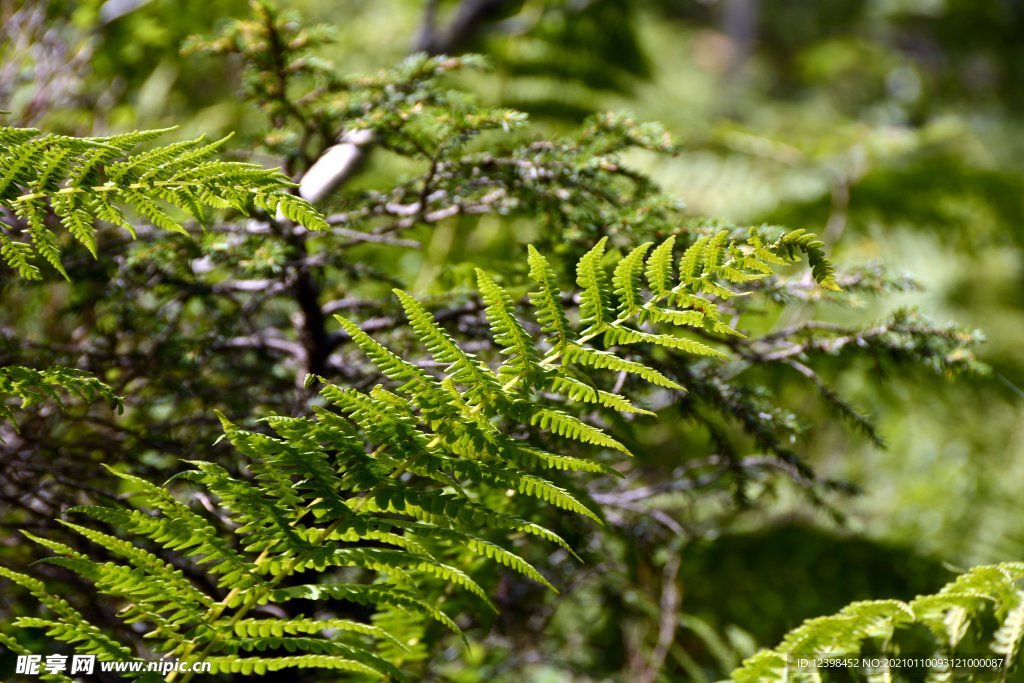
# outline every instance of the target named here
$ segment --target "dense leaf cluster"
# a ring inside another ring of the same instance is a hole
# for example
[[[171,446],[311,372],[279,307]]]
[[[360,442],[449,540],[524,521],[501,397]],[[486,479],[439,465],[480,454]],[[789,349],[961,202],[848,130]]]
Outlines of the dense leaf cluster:
[[[809,236],[792,233],[769,245],[753,235],[745,246],[731,243],[724,232],[691,245],[676,261],[673,239],[637,247],[608,276],[604,239],[580,259],[576,269],[581,302],[577,321],[571,323],[549,261],[532,248],[529,261],[537,289],[529,294],[535,321],[522,321],[510,294],[482,270],[477,273],[482,300],[503,363],[495,370],[464,350],[414,297],[396,290],[412,331],[444,372],[439,377],[395,354],[340,315],[341,326],[397,390],[377,386],[367,393],[325,382],[314,419],[278,416],[266,420],[277,436],[245,431],[223,418],[226,437],[244,457],[252,479],[239,478],[213,462],[197,462],[176,478],[199,485],[215,497],[224,522],[234,529],[234,542],[224,541],[211,521],[161,488],[131,475],[113,472],[134,486],[142,508],[79,506],[70,512],[110,525],[113,534],[66,520],[67,527],[117,559],[104,562],[63,543],[27,534],[56,555],[46,561],[79,574],[122,608],[118,616],[128,623],[144,623],[154,655],[211,661],[215,671],[261,673],[287,667],[340,669],[402,680],[398,665],[416,653],[408,646],[423,642],[423,620],[434,620],[461,634],[456,622],[442,610],[444,593],[452,588],[463,589],[494,610],[486,592],[465,570],[476,557],[498,563],[550,588],[555,588],[531,563],[505,545],[513,536],[535,536],[575,555],[570,545],[553,531],[522,516],[513,496],[522,495],[600,522],[599,514],[569,491],[545,477],[547,471],[615,472],[597,461],[552,453],[514,435],[533,428],[594,447],[629,453],[627,448],[604,430],[563,410],[564,401],[584,401],[627,413],[649,413],[623,396],[600,388],[599,371],[630,373],[669,390],[683,388],[656,370],[608,350],[622,345],[649,344],[700,356],[724,357],[710,346],[682,335],[645,331],[650,325],[697,328],[735,335],[702,292],[728,297],[727,284],[768,276],[774,266],[790,261],[793,244],[814,245]],[[130,644],[118,643],[37,580],[5,568],[2,575],[32,592],[53,614],[49,617],[20,617],[13,626],[41,628],[84,653],[120,660],[137,657]],[[268,605],[327,597],[341,603],[336,616],[261,619],[247,616]],[[216,591],[203,591],[181,570],[144,545],[148,542],[189,558]],[[328,573],[335,568],[357,568],[369,582],[337,583]],[[349,619],[346,602],[373,606],[366,621]],[[526,331],[537,324],[541,339]]]
[[[196,140],[149,148],[158,132],[99,138],[54,137],[26,129],[2,128],[0,252],[19,278],[1,275],[11,295],[0,337],[0,418],[17,419],[21,432],[6,432],[0,527],[24,530],[31,541],[0,549],[4,577],[34,597],[5,607],[0,639],[13,652],[29,652],[44,637],[110,659],[177,657],[208,660],[227,678],[281,671],[337,669],[357,677],[412,679],[434,673],[452,633],[475,639],[487,627],[529,633],[551,613],[545,590],[567,585],[577,557],[602,571],[631,555],[642,574],[664,564],[662,612],[671,612],[678,544],[716,528],[717,520],[794,489],[829,511],[846,483],[821,477],[801,449],[819,403],[879,445],[883,441],[870,414],[838,390],[852,369],[925,368],[946,375],[981,370],[971,351],[979,336],[901,310],[870,326],[817,320],[817,301],[857,307],[864,299],[912,285],[875,267],[840,271],[825,256],[825,243],[804,229],[738,225],[693,215],[628,162],[630,153],[676,154],[678,147],[661,127],[603,113],[562,137],[540,136],[522,112],[482,105],[457,84],[481,59],[419,55],[371,76],[345,77],[318,53],[332,33],[254,1],[252,18],[229,23],[217,38],[191,40],[189,50],[229,57],[241,66],[243,98],[265,112],[269,129],[250,142],[255,156],[271,155],[283,172],[217,159],[219,145]],[[117,402],[123,393],[125,414],[112,421],[96,407],[57,419],[48,401]],[[345,160],[313,202],[302,199],[309,175],[331,155]],[[586,3],[590,18],[625,16],[623,3]],[[48,282],[32,260],[39,255],[71,283]],[[55,314],[35,325],[33,304],[48,300]],[[783,267],[803,258],[811,272],[794,275]],[[636,594],[628,581],[622,595],[601,596],[609,605]],[[48,558],[29,572],[20,569],[39,553]],[[230,448],[209,445],[222,433]],[[96,476],[103,461],[115,476]]]

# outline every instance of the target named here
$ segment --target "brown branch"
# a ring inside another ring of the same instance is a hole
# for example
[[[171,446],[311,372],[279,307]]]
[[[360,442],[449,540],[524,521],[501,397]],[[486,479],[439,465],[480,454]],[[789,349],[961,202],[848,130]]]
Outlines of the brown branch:
[[[662,590],[659,605],[661,614],[660,616],[657,642],[645,669],[641,672],[637,680],[641,683],[653,683],[662,669],[670,647],[674,641],[679,621],[678,616],[681,600],[677,582],[680,565],[680,555],[678,551],[670,551],[666,560],[662,576]]]
[[[466,0],[461,3],[455,18],[446,29],[438,30],[436,26],[436,2],[428,2],[425,13],[424,25],[416,45],[416,50],[432,55],[451,54],[460,50],[478,34],[483,24],[503,6],[508,4],[509,0]]]

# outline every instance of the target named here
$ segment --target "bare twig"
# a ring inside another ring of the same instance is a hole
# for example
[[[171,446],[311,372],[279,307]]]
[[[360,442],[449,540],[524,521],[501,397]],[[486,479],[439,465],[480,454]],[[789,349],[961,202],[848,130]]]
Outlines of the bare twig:
[[[384,234],[368,233],[335,226],[332,230],[333,234],[350,239],[354,243],[376,243],[392,246],[417,249],[421,247],[421,243],[416,240],[392,237]]]
[[[669,552],[662,574],[662,590],[659,605],[661,612],[660,616],[657,642],[645,668],[637,679],[641,683],[653,683],[663,666],[670,647],[674,641],[679,621],[678,614],[681,602],[677,582],[680,565],[680,556],[678,552]]]

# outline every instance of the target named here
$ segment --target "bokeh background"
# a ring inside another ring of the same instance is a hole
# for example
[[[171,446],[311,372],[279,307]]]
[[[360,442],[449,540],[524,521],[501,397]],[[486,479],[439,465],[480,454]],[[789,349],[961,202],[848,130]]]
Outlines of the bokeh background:
[[[909,597],[941,586],[956,568],[1024,556],[1024,294],[1024,3],[1020,0],[505,0],[280,0],[308,19],[335,25],[336,40],[324,54],[347,72],[375,71],[424,46],[427,25],[452,27],[469,8],[482,12],[453,48],[486,55],[494,68],[458,82],[486,103],[522,109],[549,136],[570,130],[595,111],[626,109],[640,120],[657,120],[679,138],[685,150],[675,158],[638,154],[627,159],[685,202],[689,212],[745,223],[803,227],[821,234],[839,264],[872,264],[906,275],[885,299],[865,297],[858,308],[814,304],[816,314],[843,323],[864,323],[904,305],[983,331],[988,339],[978,352],[992,372],[951,382],[924,371],[878,377],[873,366],[828,368],[837,386],[876,419],[886,449],[844,428],[802,388],[787,398],[811,424],[799,449],[822,474],[849,481],[862,491],[838,503],[841,519],[782,489],[746,508],[723,500],[686,501],[687,537],[679,539],[682,629],[669,658],[692,680],[715,680],[760,645],[772,644],[799,621],[865,597]],[[0,2],[0,99],[10,122],[80,135],[177,125],[180,137],[235,131],[243,143],[266,123],[238,98],[238,65],[208,57],[183,57],[178,49],[187,35],[211,33],[223,19],[247,12],[243,0],[104,0],[13,2]],[[605,560],[586,568],[557,602],[522,607],[545,612],[543,632],[516,639],[497,632],[482,645],[441,667],[450,680],[628,680],[630,653],[657,624],[657,582],[642,561],[644,528],[638,524],[635,535],[601,540]],[[396,267],[431,274],[465,257],[501,259],[511,244],[530,241],[530,224],[483,221]],[[651,432],[645,457],[656,463],[671,449],[684,451],[707,438],[669,420]],[[354,182],[369,185],[402,171],[386,159],[373,158]],[[799,304],[783,314],[794,321],[804,312]],[[429,291],[433,277],[420,277],[418,286]],[[770,379],[785,394],[785,379]]]

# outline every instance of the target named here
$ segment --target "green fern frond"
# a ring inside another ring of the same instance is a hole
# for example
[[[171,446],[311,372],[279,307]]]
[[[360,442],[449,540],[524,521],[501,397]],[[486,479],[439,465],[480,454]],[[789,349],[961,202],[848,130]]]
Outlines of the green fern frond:
[[[182,607],[211,607],[213,602],[211,598],[197,589],[184,575],[181,571],[148,551],[137,547],[130,542],[62,519],[61,523],[95,544],[125,559],[150,581],[161,590],[157,592],[171,605]],[[76,511],[89,515],[94,509],[90,507],[78,507]]]
[[[602,463],[577,457],[553,454],[539,449],[521,446],[509,452],[509,457],[513,459],[523,467],[549,469],[570,472],[586,472],[597,473],[614,476],[622,476],[618,471]]]
[[[626,345],[641,343],[647,343],[659,346],[683,351],[692,355],[707,356],[717,358],[726,358],[726,355],[701,342],[671,335],[653,334],[637,330],[622,328],[611,328],[605,332],[604,338],[605,344],[609,346]]]
[[[10,267],[17,271],[19,277],[30,280],[39,279],[41,275],[39,269],[30,262],[34,253],[32,246],[23,242],[18,242],[10,239],[5,232],[13,233],[15,229],[0,220],[0,255]]]
[[[598,404],[619,412],[649,415],[655,415],[652,412],[638,407],[623,396],[600,389],[585,382],[565,374],[560,374],[551,378],[550,385],[551,391],[564,395],[572,400]],[[563,373],[569,372],[569,368],[562,368]]]
[[[301,669],[311,668],[341,671],[366,675],[376,679],[386,680],[389,676],[386,672],[355,660],[341,656],[317,655],[283,656],[270,658],[225,656],[206,657],[202,660],[211,666],[211,673],[227,673],[248,675],[262,675],[271,672],[294,668]]]
[[[601,330],[615,319],[612,311],[607,273],[602,262],[608,237],[600,239],[579,261],[576,268],[577,276],[577,283],[580,287],[580,321],[587,326],[582,335]]]
[[[703,252],[701,258],[706,272],[716,272],[722,268],[727,251],[730,245],[729,233],[725,229],[717,232],[705,243]]]
[[[799,260],[796,252],[800,251],[805,254],[814,276],[819,285],[826,289],[836,291],[840,289],[836,280],[834,267],[825,255],[823,242],[817,239],[815,235],[803,229],[798,229],[785,234],[776,242],[768,248],[771,253],[781,256],[791,262]]]
[[[77,650],[85,654],[103,655],[111,659],[120,660],[127,660],[133,657],[131,650],[121,644],[88,621],[64,599],[50,594],[43,582],[28,576],[0,566],[0,576],[24,588],[54,615],[59,618],[59,621],[49,622],[42,628],[59,628],[53,635],[60,640],[75,643]],[[36,625],[21,617],[12,624],[17,627],[32,627]]]
[[[745,660],[742,667],[732,673],[731,680],[737,683],[767,683],[775,681],[785,681],[789,679],[788,672],[789,661],[786,656],[774,651],[766,650],[761,650]]]
[[[870,655],[874,657],[900,654],[901,636],[907,634],[919,648],[919,635],[913,628],[922,624],[933,635],[933,661],[940,662],[951,656],[969,628],[973,631],[981,644],[987,643],[991,651],[1004,657],[1004,673],[1014,664],[1024,635],[1024,589],[1024,563],[1006,563],[973,568],[934,594],[919,597],[908,603],[896,600],[883,600],[852,603],[835,615],[811,619],[788,634],[776,649],[761,651],[746,660],[731,676],[731,680],[741,683],[783,681],[804,676],[818,680],[828,680],[828,670],[800,667],[796,662],[797,658]],[[946,680],[952,671],[939,667],[929,672],[929,680]],[[999,621],[995,631],[987,626],[994,615]],[[1000,675],[1000,671],[985,669],[984,675]]]
[[[707,246],[710,241],[709,237],[705,236],[700,238],[687,248],[680,258],[678,271],[679,273],[679,282],[689,286],[699,278],[703,270],[703,261]]]
[[[555,273],[546,258],[531,245],[528,248],[528,261],[530,268],[530,277],[540,286],[539,290],[530,294],[530,302],[536,310],[536,318],[543,332],[549,335],[550,342],[557,348],[563,347],[575,338],[575,334],[570,328],[561,299],[561,294]]]
[[[502,354],[509,357],[499,370],[499,374],[506,377],[525,376],[537,373],[540,369],[540,354],[534,342],[516,316],[513,302],[509,293],[495,283],[484,271],[477,269],[476,273],[481,296],[486,306],[485,312],[490,322],[494,340],[499,345]]]
[[[704,327],[706,318],[704,313],[698,310],[676,310],[666,309],[655,306],[648,307],[647,313],[650,320],[656,323],[666,323],[678,326]]]
[[[311,230],[326,230],[326,222],[307,201],[289,192],[292,185],[282,173],[250,164],[214,160],[214,155],[227,139],[207,144],[203,138],[175,143],[132,155],[129,150],[154,139],[167,131],[150,131],[103,138],[76,138],[53,135],[40,135],[36,130],[0,128],[0,205],[22,220],[23,225],[0,224],[0,257],[24,279],[37,279],[42,276],[31,260],[38,255],[66,278],[58,237],[45,220],[53,214],[72,237],[96,256],[95,221],[102,220],[125,228],[135,235],[123,210],[130,209],[155,226],[172,232],[188,232],[173,215],[172,208],[205,223],[207,208],[231,208],[247,213],[258,207],[274,216],[279,213]],[[32,243],[12,239],[19,234],[26,234]]]
[[[646,252],[654,245],[651,241],[637,247],[621,260],[614,270],[612,281],[615,293],[619,301],[618,311],[621,317],[628,317],[640,310],[645,302],[641,287],[641,279],[644,272]]]
[[[401,302],[411,326],[427,349],[438,362],[448,365],[448,370],[453,380],[470,388],[466,397],[470,400],[482,400],[500,398],[503,394],[496,375],[492,371],[470,354],[462,350],[417,300],[401,290],[394,290]]]
[[[440,538],[457,545],[461,545],[481,557],[492,560],[544,586],[557,594],[557,588],[552,584],[532,565],[520,556],[504,548],[497,544],[455,529],[445,529],[435,526],[421,525],[398,521],[395,526],[431,538]]]
[[[567,362],[572,362],[597,369],[634,374],[649,383],[669,389],[682,391],[683,387],[660,372],[638,362],[619,357],[609,352],[571,344],[564,353],[564,357]]]
[[[14,638],[0,631],[0,645],[16,655],[20,655],[25,656],[34,654],[29,649],[24,646]],[[50,673],[42,672],[39,676],[40,680],[58,683],[74,683],[73,679],[61,673]]]
[[[651,291],[657,299],[668,296],[675,283],[674,266],[673,262],[674,254],[675,236],[673,235],[656,247],[647,259],[644,273]]]
[[[530,424],[537,425],[556,434],[588,444],[616,450],[631,456],[627,448],[598,428],[592,426],[573,416],[566,413],[551,409],[541,409],[533,412],[530,419]]]
[[[337,318],[346,335],[377,366],[388,384],[361,391],[320,381],[320,398],[311,417],[272,416],[263,420],[267,433],[245,430],[220,414],[224,434],[244,462],[245,478],[211,462],[195,461],[167,484],[200,486],[217,502],[217,523],[163,487],[112,469],[129,487],[134,505],[77,507],[68,513],[110,528],[109,532],[70,519],[63,524],[111,559],[103,560],[54,540],[28,536],[54,554],[46,562],[90,580],[99,592],[125,605],[118,616],[126,623],[142,623],[160,656],[210,661],[216,671],[255,673],[298,667],[331,668],[384,679],[402,679],[394,663],[424,657],[420,640],[430,621],[461,633],[446,609],[457,594],[469,595],[491,611],[496,608],[475,573],[482,564],[499,565],[553,590],[554,586],[517,549],[530,536],[575,554],[570,544],[553,530],[521,515],[521,498],[601,523],[601,516],[552,471],[616,474],[610,466],[573,453],[555,454],[537,445],[552,441],[569,450],[629,453],[628,448],[597,424],[565,410],[572,400],[623,413],[646,414],[625,396],[603,388],[599,370],[625,373],[666,389],[682,389],[666,375],[627,355],[633,344],[648,344],[681,354],[689,361],[712,362],[722,355],[705,344],[669,333],[677,326],[715,328],[717,304],[698,295],[728,267],[739,268],[739,247],[719,236],[699,242],[692,279],[672,281],[673,241],[634,248],[610,275],[603,261],[604,240],[580,259],[575,272],[582,291],[580,316],[571,315],[548,261],[530,249],[531,276],[540,288],[520,302],[483,271],[476,276],[497,351],[493,359],[472,355],[417,299],[400,290],[395,291],[417,342],[442,367],[428,371],[376,341],[351,321]],[[46,614],[17,622],[102,656],[126,661],[137,656],[85,620],[70,604],[47,593],[42,582],[2,569],[0,573],[33,593],[46,608]],[[316,617],[251,615],[252,610],[297,600],[359,604],[365,620],[319,608]],[[118,178],[140,180],[154,160],[172,166],[180,155],[207,153],[184,144],[117,167]],[[843,617],[866,622],[868,607]],[[191,571],[163,558],[163,552],[174,553]],[[202,588],[190,578],[195,572],[205,576]],[[234,530],[229,539],[217,530],[225,525]],[[527,324],[530,308],[541,326]],[[315,579],[297,586],[300,576]]]
[[[1017,591],[1015,601],[1008,609],[1000,626],[993,636],[992,651],[1005,657],[1007,667],[1016,661],[1017,654],[1024,636],[1024,591]]]
[[[424,615],[439,622],[454,633],[462,635],[461,629],[441,610],[411,591],[393,586],[337,583],[319,583],[277,589],[261,597],[260,605],[270,601],[282,603],[295,599],[319,601],[325,599],[340,600],[371,607],[384,606],[392,606],[407,611]]]

